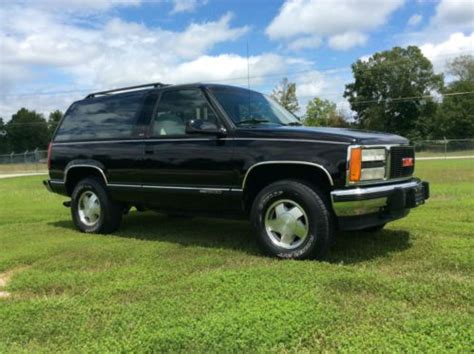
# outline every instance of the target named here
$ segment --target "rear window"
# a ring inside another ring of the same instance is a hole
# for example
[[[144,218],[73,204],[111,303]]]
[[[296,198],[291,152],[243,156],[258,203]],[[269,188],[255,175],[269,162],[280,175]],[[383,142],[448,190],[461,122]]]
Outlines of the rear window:
[[[85,140],[126,138],[131,136],[144,96],[143,92],[131,93],[124,95],[118,95],[110,97],[91,98],[73,104],[69,110],[56,134],[55,141]]]

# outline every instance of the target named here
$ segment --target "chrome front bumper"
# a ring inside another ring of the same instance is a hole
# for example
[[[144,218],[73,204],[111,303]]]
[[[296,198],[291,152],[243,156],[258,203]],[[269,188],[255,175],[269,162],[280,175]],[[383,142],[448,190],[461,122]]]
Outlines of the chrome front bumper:
[[[429,184],[418,179],[414,179],[407,182],[380,186],[366,187],[331,191],[331,198],[332,204],[335,214],[339,217],[344,217],[357,216],[378,213],[383,213],[388,214],[393,211],[403,210],[413,208],[424,203],[425,200],[429,198]]]

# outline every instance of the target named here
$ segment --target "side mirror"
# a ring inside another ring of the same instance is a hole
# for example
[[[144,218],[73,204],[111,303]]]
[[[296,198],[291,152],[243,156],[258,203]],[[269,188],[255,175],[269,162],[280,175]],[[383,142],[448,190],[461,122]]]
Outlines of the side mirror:
[[[227,135],[227,130],[223,127],[218,127],[214,124],[210,123],[200,120],[189,120],[186,124],[186,128],[185,130],[186,134],[198,134],[211,135],[215,135],[219,137],[223,137]]]

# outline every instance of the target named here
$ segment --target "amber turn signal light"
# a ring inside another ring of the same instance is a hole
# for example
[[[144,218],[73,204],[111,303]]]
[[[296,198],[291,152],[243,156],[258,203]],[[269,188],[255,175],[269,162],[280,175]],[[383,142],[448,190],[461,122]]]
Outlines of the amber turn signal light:
[[[357,182],[360,181],[361,175],[362,152],[362,148],[354,148],[352,149],[351,150],[350,158],[349,175],[349,181],[353,182]]]

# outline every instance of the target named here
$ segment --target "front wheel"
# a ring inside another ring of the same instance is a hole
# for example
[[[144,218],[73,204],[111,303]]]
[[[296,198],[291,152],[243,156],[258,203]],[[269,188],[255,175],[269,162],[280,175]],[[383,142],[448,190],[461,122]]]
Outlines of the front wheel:
[[[360,230],[360,231],[370,233],[375,233],[382,230],[385,226],[386,224],[384,223],[382,224],[370,227],[365,228]]]
[[[333,234],[331,224],[331,215],[325,202],[322,192],[303,183],[291,180],[286,180],[274,183],[264,188],[257,196],[252,206],[251,215],[252,224],[257,232],[258,242],[263,251],[267,254],[281,258],[300,259],[314,258],[321,259],[327,255],[332,242]]]
[[[85,178],[76,185],[72,194],[71,211],[73,222],[80,231],[88,233],[109,233],[115,231],[119,226],[122,218],[123,210],[123,206],[111,199],[103,183],[93,178]]]

